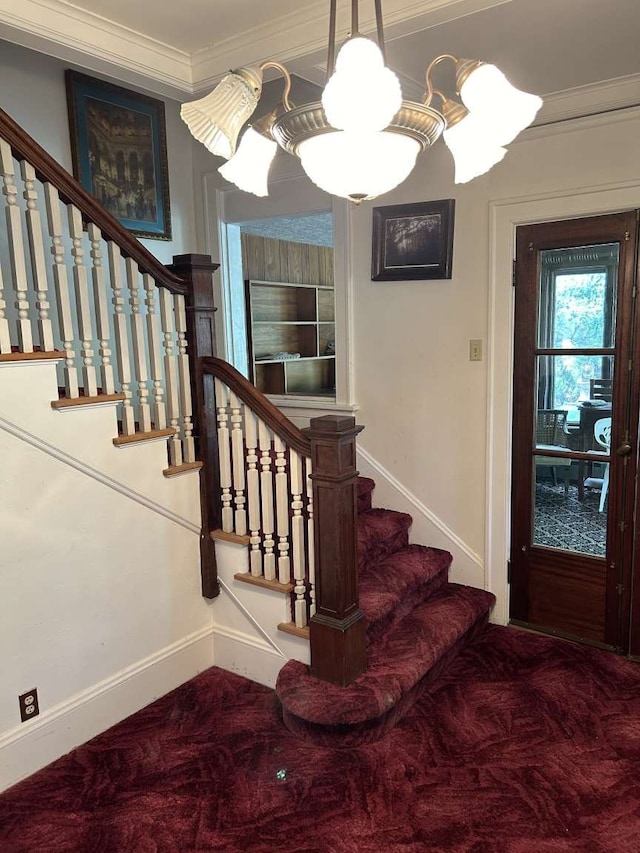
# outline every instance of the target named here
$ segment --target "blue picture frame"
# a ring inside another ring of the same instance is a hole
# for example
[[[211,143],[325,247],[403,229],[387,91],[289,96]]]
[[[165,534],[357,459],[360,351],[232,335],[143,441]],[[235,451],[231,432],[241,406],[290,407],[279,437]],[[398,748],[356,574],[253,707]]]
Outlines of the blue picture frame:
[[[171,221],[164,102],[71,70],[65,72],[70,127],[72,159],[75,177],[122,225],[138,237],[165,240],[171,240]]]

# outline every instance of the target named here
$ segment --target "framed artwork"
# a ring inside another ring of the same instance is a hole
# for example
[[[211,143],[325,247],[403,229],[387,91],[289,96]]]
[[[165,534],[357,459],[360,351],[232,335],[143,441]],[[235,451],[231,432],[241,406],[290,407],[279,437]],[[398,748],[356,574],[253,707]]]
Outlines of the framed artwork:
[[[455,200],[448,199],[373,208],[372,281],[446,279],[451,278]]]
[[[67,69],[65,73],[70,127],[72,158],[75,177],[123,226],[139,237],[171,240],[171,224],[164,106],[163,102]]]

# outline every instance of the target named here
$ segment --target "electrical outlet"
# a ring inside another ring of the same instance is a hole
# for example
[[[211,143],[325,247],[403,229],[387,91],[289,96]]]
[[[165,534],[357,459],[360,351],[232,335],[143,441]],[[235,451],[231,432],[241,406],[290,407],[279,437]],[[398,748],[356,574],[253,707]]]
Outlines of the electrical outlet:
[[[18,697],[20,710],[21,721],[23,722],[33,718],[39,714],[39,706],[38,702],[37,689],[33,688]]]
[[[469,361],[482,361],[483,356],[482,347],[482,343],[483,343],[481,339],[471,339],[469,342]]]

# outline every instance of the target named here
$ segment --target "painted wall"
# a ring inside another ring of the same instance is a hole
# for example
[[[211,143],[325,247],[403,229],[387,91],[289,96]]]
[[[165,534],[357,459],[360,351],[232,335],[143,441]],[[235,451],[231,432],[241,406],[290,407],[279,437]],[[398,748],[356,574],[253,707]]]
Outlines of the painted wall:
[[[72,67],[61,61],[11,43],[0,41],[0,107],[15,120],[66,169],[72,173],[70,140],[64,74],[65,68]],[[196,251],[193,190],[192,149],[192,138],[179,116],[179,102],[164,98],[166,123],[172,227],[173,239],[169,241],[143,240],[144,245],[164,263],[170,263],[173,255]]]
[[[201,597],[199,549],[200,515],[198,477],[191,474],[169,480],[161,473],[167,462],[164,441],[116,449],[111,440],[117,433],[117,413],[113,403],[61,413],[53,410],[49,402],[58,395],[54,362],[0,365],[0,492],[3,501],[0,516],[0,648],[2,652],[2,689],[0,693],[0,789],[35,770],[213,664],[211,603]],[[40,717],[20,723],[18,696],[36,686],[40,697]]]

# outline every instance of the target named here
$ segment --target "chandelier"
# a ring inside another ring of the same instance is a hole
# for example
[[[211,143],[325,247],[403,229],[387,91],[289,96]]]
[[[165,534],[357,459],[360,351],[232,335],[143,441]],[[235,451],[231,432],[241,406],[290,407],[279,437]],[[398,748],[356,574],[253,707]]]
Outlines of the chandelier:
[[[515,89],[495,65],[445,54],[435,57],[425,71],[426,92],[422,102],[403,100],[398,76],[386,66],[381,0],[375,0],[376,41],[358,33],[358,0],[351,0],[351,33],[336,56],[336,0],[330,0],[329,41],[326,84],[320,101],[296,107],[290,100],[291,79],[285,65],[271,60],[228,73],[208,96],[182,105],[181,115],[193,136],[211,152],[228,160],[219,170],[223,177],[244,191],[266,197],[269,170],[278,147],[298,157],[307,176],[325,192],[357,202],[372,199],[393,189],[409,176],[420,153],[434,144],[441,135],[454,158],[455,183],[464,183],[487,172],[506,155],[505,147],[533,120],[543,101],[537,96]],[[247,126],[237,147],[241,130],[256,110],[262,91],[263,72],[273,67],[284,76],[283,98],[275,110]],[[457,99],[447,97],[431,83],[434,67],[445,61],[453,63]]]

